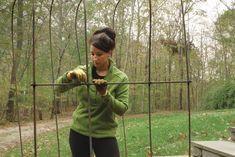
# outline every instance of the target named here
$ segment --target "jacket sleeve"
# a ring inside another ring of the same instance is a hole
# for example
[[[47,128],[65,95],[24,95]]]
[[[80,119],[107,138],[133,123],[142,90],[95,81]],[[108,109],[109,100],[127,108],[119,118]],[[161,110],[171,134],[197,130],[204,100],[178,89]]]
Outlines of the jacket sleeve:
[[[115,113],[121,116],[128,110],[129,96],[129,85],[127,84],[119,84],[118,88],[116,90],[116,95],[115,97],[108,92],[108,94],[107,95],[103,97],[103,101],[109,105],[109,106],[113,111]],[[128,80],[127,75],[123,80],[122,82],[128,82]]]
[[[55,87],[55,91],[58,93],[62,93],[65,92],[70,89],[74,87],[74,85],[60,85]],[[56,80],[55,83],[61,84],[64,83],[73,83],[73,81],[72,81],[67,78],[67,73],[69,72],[67,72],[65,73]]]
[[[58,93],[62,93],[68,91],[68,90],[73,88],[77,86],[79,86],[79,81],[77,80],[69,80],[67,77],[67,73],[69,72],[67,72],[65,73],[56,80],[55,83],[60,83],[58,84],[67,83],[71,83],[71,85],[60,85],[55,87],[55,91]],[[81,69],[86,72],[86,67],[83,65],[81,65],[75,68],[76,69]]]

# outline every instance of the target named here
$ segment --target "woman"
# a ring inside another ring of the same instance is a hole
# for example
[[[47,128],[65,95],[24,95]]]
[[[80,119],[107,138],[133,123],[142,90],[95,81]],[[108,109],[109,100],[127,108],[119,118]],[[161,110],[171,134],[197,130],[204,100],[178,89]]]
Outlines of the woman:
[[[92,82],[96,85],[89,86],[89,99],[88,96],[87,86],[83,85],[79,86],[79,97],[80,103],[77,108],[73,113],[73,121],[70,132],[69,141],[71,150],[73,157],[90,157],[89,141],[89,137],[92,137],[92,146],[96,157],[119,157],[120,155],[117,141],[115,137],[117,126],[116,115],[122,116],[126,112],[128,108],[129,88],[128,84],[114,84],[107,86],[107,82],[128,82],[128,76],[117,68],[111,59],[112,54],[115,47],[115,41],[116,33],[110,28],[103,28],[94,32],[90,40],[90,49],[92,61],[88,66],[88,74],[85,66],[79,66],[73,70],[67,72],[57,79],[56,83],[69,83],[77,79],[79,82]],[[62,93],[72,88],[75,86],[57,86],[56,91]],[[90,106],[90,119],[89,116],[88,106]]]

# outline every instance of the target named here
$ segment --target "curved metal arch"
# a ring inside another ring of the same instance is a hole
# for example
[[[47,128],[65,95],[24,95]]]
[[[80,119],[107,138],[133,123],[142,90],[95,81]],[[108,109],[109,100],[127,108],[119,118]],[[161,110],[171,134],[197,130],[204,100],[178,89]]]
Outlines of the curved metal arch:
[[[81,64],[81,56],[79,47],[78,34],[77,26],[78,12],[80,5],[82,1],[83,0],[80,0],[78,4],[76,9],[75,22],[75,32],[76,40],[76,44],[78,55],[79,59],[78,57],[79,61],[79,64]]]
[[[54,72],[54,68],[53,55],[52,40],[51,22],[51,19],[53,7],[54,0],[52,0],[50,5],[49,18],[49,37],[50,53],[51,66],[52,74],[52,80],[53,84],[55,80]],[[57,149],[58,157],[60,157],[60,146],[59,133],[58,124],[57,109],[57,105],[54,104],[56,103],[55,99],[56,101],[55,86],[52,86],[53,93],[53,109],[57,111],[53,112],[55,111],[52,111],[55,115],[56,128],[57,142]],[[56,109],[54,109],[55,106]]]
[[[180,0],[181,6],[182,19],[183,31],[183,37],[185,50],[186,64],[186,74],[187,80],[191,79],[189,77],[189,56],[188,52],[186,32],[185,19],[185,15],[184,4],[183,0]],[[188,153],[189,157],[191,156],[191,113],[190,96],[190,82],[187,82],[187,98],[188,114],[188,137],[189,135],[188,142]]]
[[[125,156],[126,157],[128,156],[127,147],[126,138],[126,134],[125,123],[124,114],[122,117],[123,134],[124,138],[124,142]],[[115,6],[113,14],[112,25],[113,30],[115,30],[115,19],[116,11],[118,6],[121,1],[122,0],[118,0],[118,1]]]
[[[153,153],[152,148],[152,125],[151,120],[152,122],[151,113],[151,61],[152,45],[152,40],[151,42],[152,36],[152,2],[153,1],[149,0],[149,29],[149,39],[148,43],[149,41],[148,54],[148,60],[149,64],[148,69],[148,111],[149,127],[149,144],[150,148],[149,152],[148,152],[151,157],[152,157]]]
[[[113,14],[112,24],[112,28],[115,29],[114,25],[115,27],[115,16],[117,8],[121,0],[118,0],[118,1],[115,6]]]
[[[88,107],[88,119],[89,125],[88,123],[89,127],[89,146],[90,156],[94,155],[93,154],[92,141],[91,133],[92,129],[91,117],[91,113],[90,96],[90,86],[89,84],[85,85],[87,86],[88,104],[89,104]],[[88,49],[87,38],[88,40],[87,35],[87,16],[86,12],[87,14],[86,5],[86,0],[83,0],[84,21],[84,25],[85,45],[86,62],[86,73],[88,74],[88,62],[89,64],[88,53]],[[87,76],[87,82],[89,82],[90,78],[89,79],[89,75],[88,75]]]
[[[20,115],[19,110],[18,97],[18,93],[17,78],[16,72],[14,69],[15,76],[14,80],[15,84],[15,99],[16,97],[15,101],[17,113],[18,124],[19,134],[20,140],[20,144],[21,156],[23,157],[24,153],[23,155],[23,145],[22,138],[21,123]],[[16,0],[14,0],[12,4],[11,20],[11,44],[13,60],[13,65],[14,63],[16,58],[15,57],[14,41],[14,10],[16,2]]]

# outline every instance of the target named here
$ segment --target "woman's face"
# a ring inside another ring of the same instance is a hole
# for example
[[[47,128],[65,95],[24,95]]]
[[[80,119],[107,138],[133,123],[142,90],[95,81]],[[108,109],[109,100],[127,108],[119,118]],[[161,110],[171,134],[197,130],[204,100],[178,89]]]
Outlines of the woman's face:
[[[90,47],[91,52],[91,56],[92,60],[93,63],[96,68],[102,68],[106,66],[108,66],[109,62],[109,56],[110,58],[112,53],[111,51],[107,52],[105,52],[97,48],[92,45]]]

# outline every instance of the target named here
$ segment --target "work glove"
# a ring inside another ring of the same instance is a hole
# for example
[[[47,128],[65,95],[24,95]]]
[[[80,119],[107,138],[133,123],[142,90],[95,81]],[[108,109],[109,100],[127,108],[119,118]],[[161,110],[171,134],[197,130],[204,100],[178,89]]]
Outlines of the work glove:
[[[98,92],[99,92],[101,96],[103,96],[107,95],[107,81],[103,79],[93,79],[93,83],[94,83]]]
[[[87,77],[85,72],[81,69],[74,69],[76,70],[69,71],[67,74],[67,78],[70,80],[77,79],[81,82],[87,82]]]

